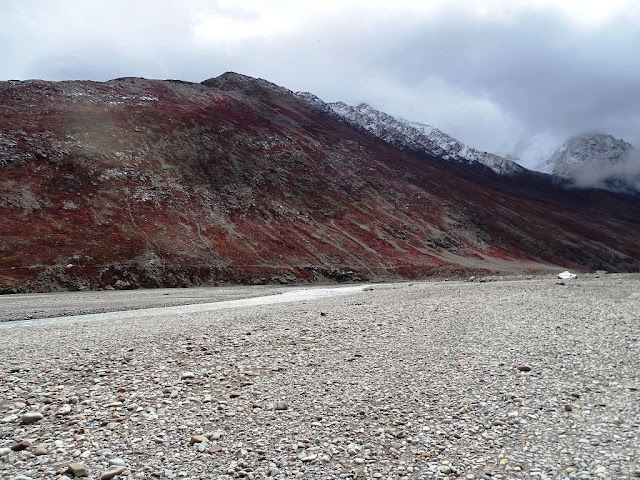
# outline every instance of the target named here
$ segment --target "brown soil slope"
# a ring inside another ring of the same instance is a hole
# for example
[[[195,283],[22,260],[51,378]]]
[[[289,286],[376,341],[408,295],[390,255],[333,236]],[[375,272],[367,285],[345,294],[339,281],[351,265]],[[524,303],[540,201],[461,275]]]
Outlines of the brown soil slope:
[[[404,153],[319,112],[284,89],[264,81],[229,73],[199,84],[127,78],[104,82],[0,82],[0,289],[4,292],[83,288],[177,286],[222,282],[270,282],[407,278],[460,272],[531,271],[557,266],[580,269],[638,270],[640,266],[640,206],[638,200],[596,191],[569,191],[485,177],[482,172],[457,172],[440,161]]]

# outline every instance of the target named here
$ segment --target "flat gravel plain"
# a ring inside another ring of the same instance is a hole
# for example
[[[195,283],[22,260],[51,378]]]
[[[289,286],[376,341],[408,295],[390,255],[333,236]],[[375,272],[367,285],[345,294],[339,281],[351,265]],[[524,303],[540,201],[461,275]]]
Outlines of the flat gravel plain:
[[[382,284],[352,295],[282,304],[189,314],[0,329],[0,478],[6,480],[88,478],[167,479],[295,478],[316,479],[525,479],[627,479],[640,477],[640,277],[636,275],[585,275],[564,282],[550,276],[504,281]]]

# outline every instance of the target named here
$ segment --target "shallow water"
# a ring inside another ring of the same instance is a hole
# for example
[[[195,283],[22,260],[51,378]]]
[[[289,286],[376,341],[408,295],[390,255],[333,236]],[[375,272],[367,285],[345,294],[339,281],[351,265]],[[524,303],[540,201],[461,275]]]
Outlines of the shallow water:
[[[0,329],[5,328],[28,327],[44,325],[93,321],[122,319],[174,314],[185,314],[233,308],[247,307],[301,301],[355,293],[363,291],[371,285],[362,285],[324,288],[311,288],[307,287],[272,295],[263,296],[244,299],[214,302],[175,306],[159,307],[101,313],[88,314],[15,321],[0,323]]]

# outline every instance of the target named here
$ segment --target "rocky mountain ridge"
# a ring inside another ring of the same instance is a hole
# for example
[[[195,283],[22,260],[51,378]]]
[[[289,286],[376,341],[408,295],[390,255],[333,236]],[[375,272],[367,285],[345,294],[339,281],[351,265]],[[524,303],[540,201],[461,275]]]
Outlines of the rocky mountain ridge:
[[[353,107],[343,102],[326,103],[316,96],[308,92],[298,92],[297,95],[324,111],[333,113],[353,125],[368,131],[388,143],[397,147],[425,152],[433,156],[460,163],[476,163],[486,166],[499,175],[515,175],[528,171],[513,159],[486,152],[467,146],[458,140],[436,128],[422,123],[400,119],[380,111],[365,103]]]
[[[391,145],[407,150],[423,152],[436,157],[462,164],[482,165],[503,176],[539,176],[544,174],[521,166],[515,157],[497,155],[470,147],[451,136],[432,126],[391,116],[364,103],[353,107],[341,101],[326,103],[314,94],[307,92],[297,92],[296,95],[318,108],[372,134]],[[557,177],[555,181],[557,185],[577,186],[587,188],[599,188],[621,193],[638,194],[640,189],[640,161],[631,166],[628,160],[633,149],[632,145],[609,135],[598,133],[587,133],[569,138],[546,162],[546,167],[542,169]]]
[[[640,205],[630,199],[596,191],[566,191],[545,180],[488,175],[462,164],[393,147],[271,83],[230,72],[201,83],[124,78],[103,82],[0,81],[0,291],[7,293],[67,289],[127,288],[232,283],[278,283],[398,279],[485,273],[524,273],[560,268],[632,271],[640,269],[640,248],[636,237],[640,226]]]

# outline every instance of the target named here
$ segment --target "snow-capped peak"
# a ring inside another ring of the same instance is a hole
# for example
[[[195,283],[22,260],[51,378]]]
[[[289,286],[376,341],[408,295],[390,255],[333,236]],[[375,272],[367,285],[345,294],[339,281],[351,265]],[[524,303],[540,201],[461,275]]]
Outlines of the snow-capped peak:
[[[433,156],[462,163],[478,163],[488,167],[496,173],[502,175],[513,175],[527,170],[512,159],[481,151],[465,145],[456,139],[434,127],[424,124],[394,117],[378,110],[366,103],[362,103],[354,107],[342,102],[326,103],[314,95],[307,92],[298,92],[298,96],[322,110],[334,114],[351,124],[364,129],[390,144],[396,146],[425,152]]]
[[[640,189],[640,157],[634,149],[633,145],[625,141],[603,133],[586,133],[569,138],[547,161],[554,175],[567,179],[577,186],[603,188],[609,190],[636,194]]]
[[[624,162],[633,149],[632,145],[621,139],[619,140],[610,135],[599,133],[586,133],[569,138],[553,155],[546,163],[552,165],[554,174],[565,178],[572,179],[581,175],[585,169],[598,168],[608,168]]]

